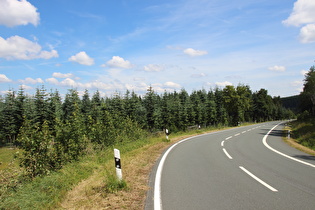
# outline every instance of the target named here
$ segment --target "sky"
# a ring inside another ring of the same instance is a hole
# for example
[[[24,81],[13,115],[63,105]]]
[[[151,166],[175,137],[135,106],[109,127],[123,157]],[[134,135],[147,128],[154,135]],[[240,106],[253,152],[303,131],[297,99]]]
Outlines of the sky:
[[[270,95],[285,97],[299,94],[302,90],[306,72],[314,65],[315,55],[315,0],[309,0],[192,0],[48,0],[0,0],[0,95],[5,95],[8,90],[18,91],[21,87],[29,94],[34,94],[35,90],[44,86],[48,91],[57,89],[63,95],[70,89],[77,89],[81,95],[86,89],[92,94],[97,90],[104,96],[111,96],[117,93],[124,94],[126,90],[133,91],[144,95],[150,85],[156,93],[179,91],[184,88],[188,92],[205,89],[223,88],[227,85],[247,85],[255,92],[262,88],[266,89]]]

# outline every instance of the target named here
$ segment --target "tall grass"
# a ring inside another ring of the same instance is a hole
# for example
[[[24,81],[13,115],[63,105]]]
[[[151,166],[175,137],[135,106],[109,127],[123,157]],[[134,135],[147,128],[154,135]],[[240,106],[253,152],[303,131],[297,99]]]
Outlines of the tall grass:
[[[114,165],[113,148],[119,148],[122,154],[129,156],[133,156],[133,154],[139,152],[139,148],[150,146],[163,142],[166,146],[172,142],[165,141],[165,136],[163,132],[157,135],[152,135],[139,140],[119,143],[113,146],[101,149],[96,149],[92,150],[78,161],[67,164],[61,170],[53,172],[45,176],[41,176],[37,177],[32,180],[25,180],[5,194],[0,198],[0,209],[53,209],[57,207],[69,191],[81,181],[86,179],[92,175],[96,171],[101,171],[105,185],[99,190],[108,193],[123,189],[128,189],[129,183],[115,180],[114,171]],[[188,132],[171,133],[170,139],[185,135],[194,135],[210,131],[218,128],[208,128],[206,129],[192,130]],[[112,163],[113,167],[109,170],[108,168]]]
[[[292,129],[292,136],[296,141],[304,146],[309,148],[313,150],[315,150],[315,119],[313,118],[309,118],[311,119],[303,120],[304,121],[298,120],[291,123]]]

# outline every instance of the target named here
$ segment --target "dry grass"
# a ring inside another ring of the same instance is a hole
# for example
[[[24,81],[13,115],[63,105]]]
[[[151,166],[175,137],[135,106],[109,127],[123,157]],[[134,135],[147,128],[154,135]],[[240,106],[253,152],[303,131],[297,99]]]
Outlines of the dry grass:
[[[126,154],[121,154],[122,167],[123,177],[127,184],[128,188],[114,193],[106,193],[105,189],[106,181],[106,174],[110,173],[115,174],[114,162],[110,161],[101,168],[95,171],[93,175],[80,183],[70,191],[68,192],[66,197],[60,205],[60,209],[127,209],[133,210],[144,209],[146,194],[149,189],[148,184],[149,175],[153,166],[163,151],[170,145],[182,139],[189,137],[194,135],[188,135],[180,137],[172,138],[170,142],[166,142],[160,141],[150,145],[148,145],[132,151]]]
[[[297,140],[293,139],[292,137],[288,138],[289,137],[284,137],[284,141],[292,147],[297,149],[305,153],[315,156],[315,151],[298,143]],[[291,132],[291,127],[287,126],[284,128],[284,132],[288,133],[287,132],[289,129]]]
[[[315,151],[298,143],[295,140],[291,138],[290,139],[286,137],[285,140],[285,142],[289,144],[290,146],[295,148],[301,151],[311,155],[315,156]]]

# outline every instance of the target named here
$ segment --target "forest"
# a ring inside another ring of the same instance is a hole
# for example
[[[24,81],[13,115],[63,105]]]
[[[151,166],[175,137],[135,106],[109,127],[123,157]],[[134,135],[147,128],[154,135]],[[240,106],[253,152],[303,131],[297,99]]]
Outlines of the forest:
[[[132,141],[144,138],[147,134],[162,131],[167,128],[170,132],[184,131],[193,128],[213,126],[236,126],[244,122],[260,122],[294,118],[294,113],[289,109],[283,108],[280,97],[271,97],[265,89],[254,92],[246,84],[235,86],[227,86],[222,89],[201,90],[193,91],[189,94],[185,89],[175,92],[165,92],[161,94],[157,94],[152,87],[148,88],[145,95],[138,95],[134,92],[127,91],[123,94],[119,94],[109,97],[101,97],[98,90],[91,95],[87,89],[81,97],[76,89],[69,89],[63,99],[58,91],[47,91],[44,86],[37,88],[36,93],[31,96],[26,94],[22,87],[19,91],[9,90],[5,96],[0,96],[0,145],[15,145],[23,150],[21,157],[21,164],[32,177],[48,173],[53,170],[59,169],[66,163],[77,160],[90,147],[101,149],[119,143]]]

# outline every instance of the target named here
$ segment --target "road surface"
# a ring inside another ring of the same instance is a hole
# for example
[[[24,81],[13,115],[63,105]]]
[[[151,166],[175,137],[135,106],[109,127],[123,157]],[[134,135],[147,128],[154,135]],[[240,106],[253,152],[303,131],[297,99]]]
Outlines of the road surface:
[[[299,151],[287,145],[282,139],[283,122],[269,122],[267,123],[259,124],[226,130],[186,139],[170,147],[162,156],[151,173],[150,184],[151,189],[148,193],[145,209],[181,210],[190,209],[279,209],[299,209],[315,209],[315,157]]]

